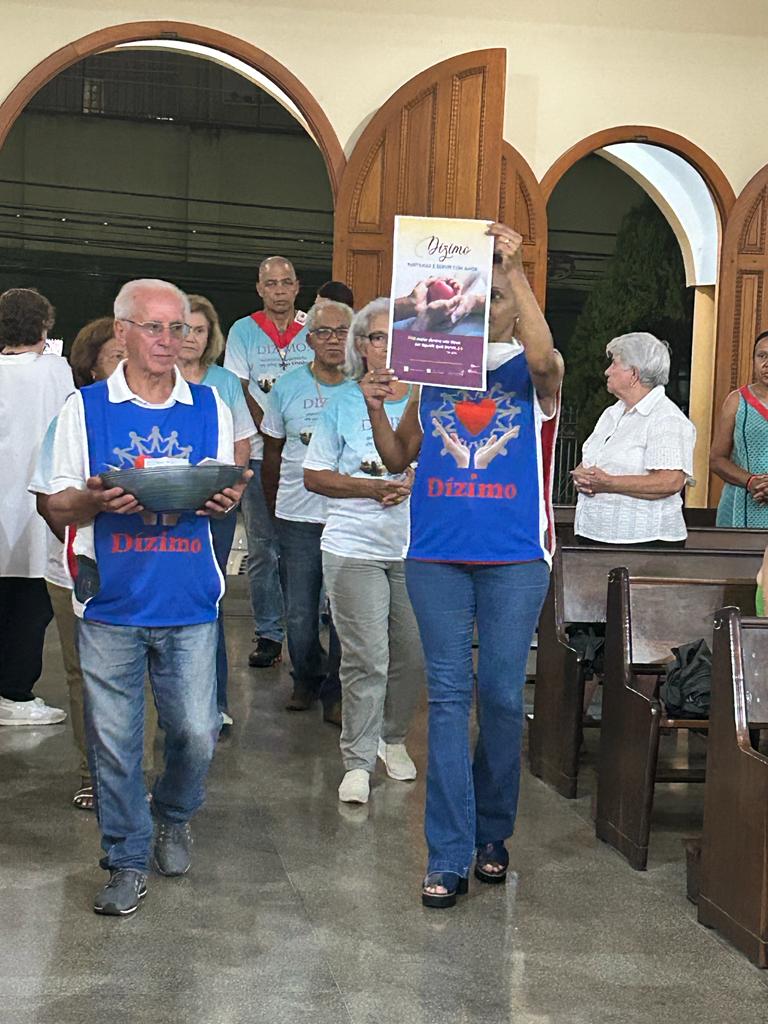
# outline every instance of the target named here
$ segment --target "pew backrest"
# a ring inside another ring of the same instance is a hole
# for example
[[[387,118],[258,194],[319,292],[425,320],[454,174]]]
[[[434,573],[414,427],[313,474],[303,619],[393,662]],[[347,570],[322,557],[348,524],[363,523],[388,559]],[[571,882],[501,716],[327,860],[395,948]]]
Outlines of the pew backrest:
[[[673,648],[704,638],[711,650],[714,623],[718,610],[725,605],[732,605],[750,613],[754,611],[755,586],[753,580],[715,579],[681,579],[633,577],[623,568],[610,573],[609,586],[623,587],[628,625],[628,664],[659,664],[671,660]]]
[[[762,553],[755,551],[739,551],[672,549],[641,549],[617,546],[613,547],[563,547],[557,549],[553,561],[552,584],[554,588],[556,618],[559,628],[574,622],[606,622],[606,583],[611,569],[626,566],[631,576],[638,577],[690,580],[754,580],[761,563]]]
[[[768,530],[754,529],[697,527],[689,527],[686,542],[686,549],[693,548],[699,550],[731,550],[763,552],[768,546]]]

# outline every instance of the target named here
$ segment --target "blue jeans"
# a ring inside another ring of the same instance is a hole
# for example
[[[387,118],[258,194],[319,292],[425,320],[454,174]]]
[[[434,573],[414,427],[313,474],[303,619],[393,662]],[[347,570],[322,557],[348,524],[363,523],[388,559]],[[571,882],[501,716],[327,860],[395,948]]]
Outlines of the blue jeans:
[[[210,522],[213,546],[215,557],[226,584],[227,564],[235,533],[237,517],[235,512],[220,518],[211,518]],[[224,626],[223,597],[219,607],[218,624],[218,633],[216,658],[217,698],[217,710],[226,712],[228,708],[227,688],[228,680],[228,662]]]
[[[476,846],[508,838],[514,830],[519,792],[523,722],[523,692],[527,655],[549,583],[549,571],[544,561],[496,565],[477,565],[406,560],[407,587],[419,627],[426,662],[429,707],[428,762],[425,831],[428,848],[428,871],[450,871],[466,877]],[[469,722],[473,691],[472,639],[475,621],[478,629],[477,706],[479,732],[472,765],[469,747]]]
[[[89,763],[94,784],[103,855],[101,865],[108,869],[127,868],[148,871],[153,828],[142,768],[144,717],[144,676],[148,669],[160,726],[165,733],[164,772],[157,780],[153,792],[153,812],[158,819],[177,824],[185,824],[204,801],[204,783],[215,748],[221,720],[216,707],[215,666],[217,622],[177,627],[144,627],[114,626],[80,620],[78,632],[79,653],[84,681],[85,716]]]
[[[326,708],[341,699],[339,668],[341,657],[340,644],[333,621],[329,622],[329,649],[327,657],[320,643],[319,628],[319,604],[323,578],[320,542],[324,524],[275,519],[280,549],[280,565],[286,604],[286,632],[295,688],[319,695]]]
[[[251,603],[257,636],[282,643],[284,635],[283,622],[284,610],[282,589],[278,566],[278,547],[274,524],[266,505],[261,482],[261,460],[250,460],[250,467],[254,473],[246,488],[241,501],[247,538],[248,556],[248,577]]]

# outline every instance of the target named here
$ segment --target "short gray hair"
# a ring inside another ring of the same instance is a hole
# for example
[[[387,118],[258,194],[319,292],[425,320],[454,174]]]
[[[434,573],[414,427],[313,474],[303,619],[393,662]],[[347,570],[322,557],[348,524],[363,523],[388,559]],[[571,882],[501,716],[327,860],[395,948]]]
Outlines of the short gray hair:
[[[333,301],[324,300],[319,303],[316,303],[311,307],[306,316],[305,326],[308,333],[315,329],[317,318],[320,313],[334,309],[346,315],[351,323],[354,314],[352,309],[345,304]]]
[[[388,316],[390,301],[388,297],[378,297],[367,304],[354,316],[346,342],[346,357],[344,367],[344,373],[351,380],[360,380],[364,374],[365,368],[363,357],[357,344],[358,339],[365,337],[370,333],[370,324],[373,318],[383,314]]]
[[[633,368],[637,371],[640,383],[649,388],[666,385],[669,379],[670,365],[670,349],[668,343],[647,332],[631,332],[615,338],[606,346],[606,353],[628,368]]]
[[[270,256],[261,261],[258,270],[258,280],[260,280],[263,273],[270,264],[276,262],[283,263],[289,267],[295,279],[297,277],[295,268],[292,262],[288,258],[277,255]]]
[[[190,317],[190,303],[186,294],[173,283],[159,279],[135,279],[126,283],[120,290],[114,302],[114,320],[124,320],[132,318],[137,302],[137,298],[140,293],[146,291],[166,291],[171,293],[180,300],[184,311],[183,315],[185,320]]]

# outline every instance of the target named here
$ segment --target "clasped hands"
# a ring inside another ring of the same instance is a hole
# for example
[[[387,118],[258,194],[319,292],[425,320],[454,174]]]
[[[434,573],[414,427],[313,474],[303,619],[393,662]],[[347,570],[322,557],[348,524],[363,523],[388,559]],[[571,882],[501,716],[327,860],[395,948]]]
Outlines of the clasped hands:
[[[768,474],[754,474],[750,479],[748,483],[747,490],[757,504],[768,504]]]
[[[586,496],[593,496],[598,493],[606,493],[609,489],[611,475],[596,466],[586,467],[582,463],[570,472],[577,492]]]

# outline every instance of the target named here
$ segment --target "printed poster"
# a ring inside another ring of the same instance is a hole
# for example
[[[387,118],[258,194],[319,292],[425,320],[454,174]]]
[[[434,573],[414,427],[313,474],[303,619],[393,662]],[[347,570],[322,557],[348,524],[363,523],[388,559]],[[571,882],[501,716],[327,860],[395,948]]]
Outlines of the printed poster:
[[[481,220],[396,216],[395,223],[388,364],[402,381],[461,389],[485,390],[491,280],[494,238],[486,234],[489,222]]]

